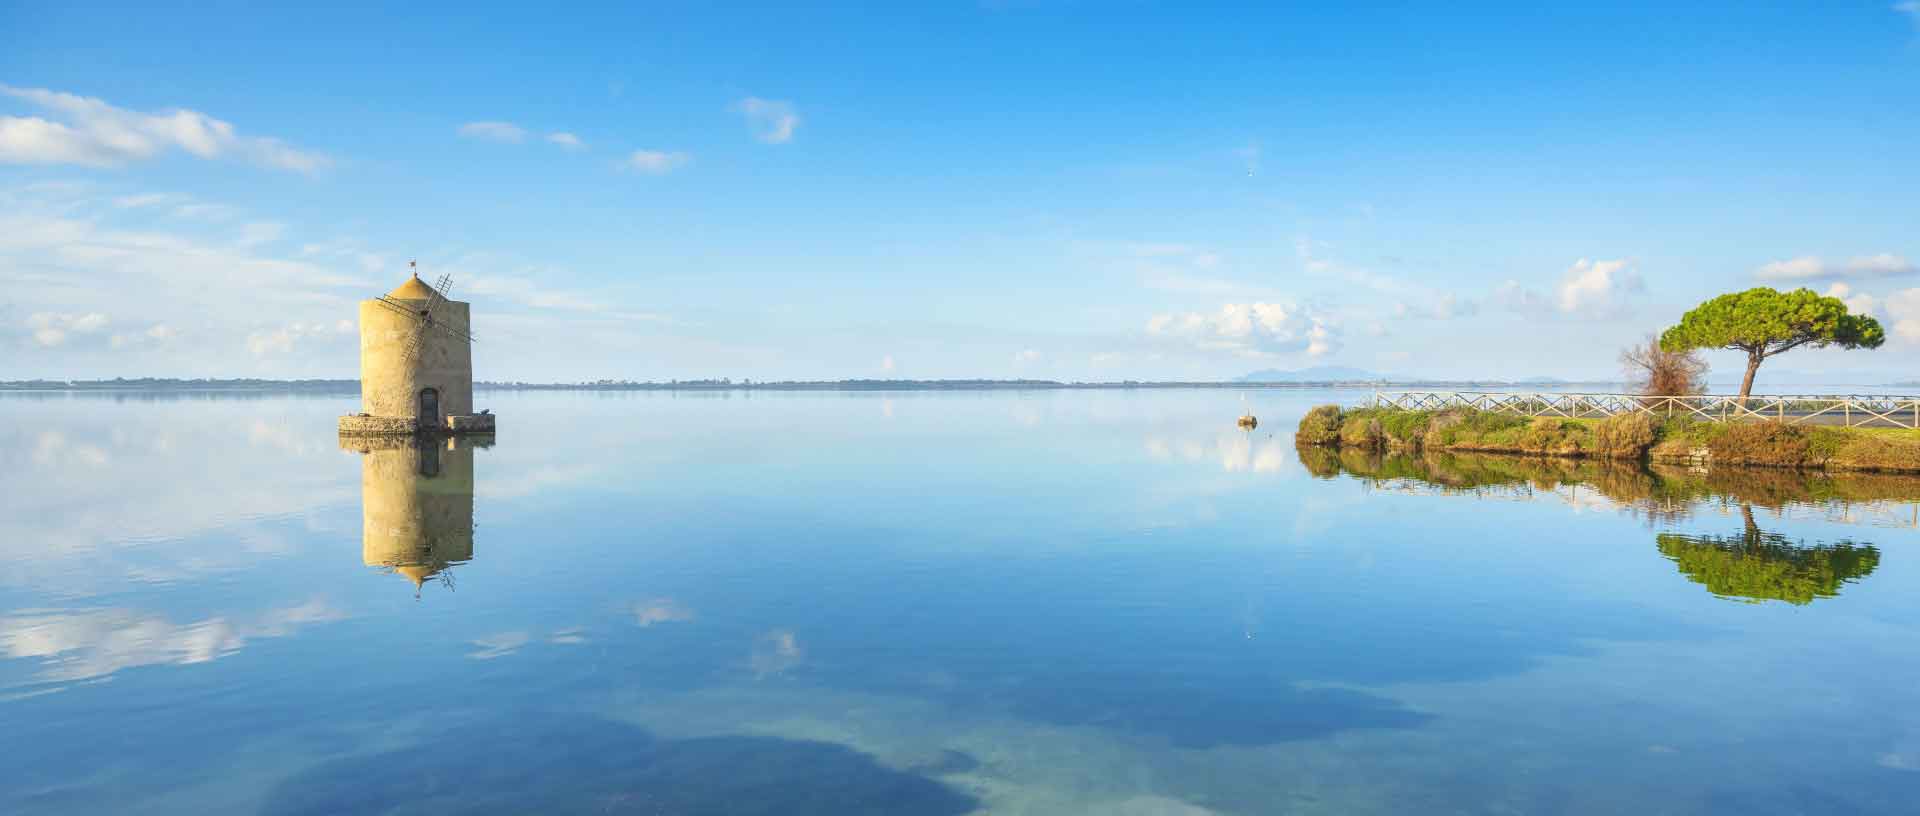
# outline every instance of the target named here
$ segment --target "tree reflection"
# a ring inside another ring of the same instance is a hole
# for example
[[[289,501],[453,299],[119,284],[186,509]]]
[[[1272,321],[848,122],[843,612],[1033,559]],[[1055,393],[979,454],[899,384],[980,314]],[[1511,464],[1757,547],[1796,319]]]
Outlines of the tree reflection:
[[[1744,529],[1740,535],[1727,536],[1663,533],[1655,537],[1659,551],[1676,564],[1683,575],[1719,596],[1754,603],[1775,599],[1800,606],[1819,598],[1836,597],[1841,586],[1869,575],[1879,565],[1879,552],[1873,545],[1843,541],[1832,544],[1808,545],[1759,529],[1750,505],[1743,505]]]
[[[1330,479],[1343,474],[1382,490],[1521,499],[1555,495],[1585,505],[1597,499],[1645,517],[1649,522],[1672,523],[1686,520],[1703,504],[1729,508],[1743,505],[1776,509],[1799,505],[1821,507],[1850,521],[1853,509],[1882,515],[1881,524],[1920,527],[1920,477],[1893,474],[1835,473],[1767,468],[1718,467],[1709,469],[1588,459],[1444,452],[1384,453],[1353,448],[1333,449],[1310,446],[1298,448],[1301,463],[1313,476]]]

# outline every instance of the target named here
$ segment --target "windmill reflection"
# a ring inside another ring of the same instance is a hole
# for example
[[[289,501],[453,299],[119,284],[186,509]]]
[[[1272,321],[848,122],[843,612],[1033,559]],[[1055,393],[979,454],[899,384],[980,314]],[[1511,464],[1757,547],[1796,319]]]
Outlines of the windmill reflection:
[[[1829,544],[1808,545],[1759,529],[1750,504],[1743,504],[1744,531],[1733,536],[1663,533],[1656,536],[1658,551],[1674,562],[1683,575],[1721,597],[1752,603],[1774,600],[1804,606],[1817,598],[1836,597],[1841,586],[1869,575],[1879,564],[1880,553],[1873,545],[1842,541]]]
[[[417,594],[426,581],[435,580],[451,588],[453,581],[452,567],[473,558],[474,452],[477,447],[491,447],[491,435],[438,438],[406,436],[342,438],[342,445],[362,453],[363,563],[407,578],[415,584]]]

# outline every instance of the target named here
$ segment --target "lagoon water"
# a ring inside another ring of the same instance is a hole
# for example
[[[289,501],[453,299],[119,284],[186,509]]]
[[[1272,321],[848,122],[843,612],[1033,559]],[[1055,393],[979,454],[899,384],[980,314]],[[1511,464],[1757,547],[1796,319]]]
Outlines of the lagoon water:
[[[1407,461],[1296,454],[1290,430],[1311,404],[1360,399],[1360,392],[1257,392],[1258,431],[1235,430],[1240,396],[1223,390],[957,393],[481,393],[503,426],[490,448],[342,450],[332,428],[352,397],[183,398],[11,395],[0,406],[0,813],[1255,814],[1913,814],[1920,793],[1920,480],[1846,481],[1467,460]]]

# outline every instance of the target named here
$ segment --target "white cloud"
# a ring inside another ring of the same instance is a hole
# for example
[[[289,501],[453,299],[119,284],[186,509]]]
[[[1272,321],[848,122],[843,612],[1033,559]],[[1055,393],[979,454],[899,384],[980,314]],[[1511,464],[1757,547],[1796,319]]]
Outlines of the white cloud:
[[[673,151],[635,150],[617,165],[622,169],[652,175],[663,175],[678,169],[691,161],[691,156],[682,152]]]
[[[1823,295],[1838,298],[1845,303],[1849,311],[1855,314],[1866,315],[1873,315],[1878,310],[1878,300],[1868,293],[1854,293],[1852,289],[1848,284],[1841,282],[1834,282]]]
[[[246,151],[254,163],[273,168],[293,171],[308,175],[315,174],[331,165],[332,160],[322,155],[297,149],[277,140],[264,138],[251,140]]]
[[[1920,343],[1920,288],[1910,288],[1889,295],[1885,300],[1884,307],[1892,324],[1890,330],[1896,338],[1906,341]]]
[[[75,335],[91,335],[105,329],[110,321],[107,315],[96,312],[81,314],[69,314],[39,312],[29,315],[25,324],[34,343],[43,348],[51,348],[63,345]]]
[[[173,194],[161,193],[147,193],[115,197],[112,201],[114,206],[122,209],[135,208],[155,207],[173,202],[182,198]]]
[[[589,313],[622,320],[664,322],[673,322],[669,316],[651,312],[622,311],[614,308],[614,304],[605,297],[566,289],[557,289],[526,276],[499,274],[475,274],[455,273],[456,280],[465,279],[465,291],[474,295],[502,300],[533,308]]]
[[[1016,365],[1023,365],[1038,362],[1042,356],[1041,352],[1033,349],[1024,349],[1017,352],[1013,355],[1013,363]]]
[[[290,354],[298,347],[314,342],[333,342],[356,333],[354,321],[343,319],[330,324],[321,323],[296,322],[277,328],[252,332],[245,338],[245,346],[248,352],[256,357],[264,357],[280,354]]]
[[[1557,305],[1562,312],[1571,313],[1610,311],[1617,307],[1619,298],[1628,293],[1642,291],[1645,285],[1630,260],[1595,261],[1581,258],[1566,274],[1557,291]]]
[[[895,357],[888,355],[882,358],[880,365],[881,370],[887,372],[895,371],[896,365]]]
[[[1413,302],[1403,301],[1395,305],[1393,313],[1396,318],[1417,317],[1444,320],[1475,315],[1479,309],[1479,303],[1469,298],[1462,298],[1452,293],[1439,293],[1430,295],[1429,299],[1423,302]]]
[[[252,247],[273,242],[279,240],[284,233],[285,225],[275,222],[253,222],[242,225],[236,243],[243,247]]]
[[[169,351],[155,366],[201,375],[333,375],[353,360],[351,342],[340,343],[338,355],[284,355],[314,327],[354,315],[354,301],[391,287],[393,281],[367,279],[349,258],[286,259],[267,254],[277,228],[260,226],[213,231],[203,236],[179,231],[119,228],[110,221],[43,215],[0,204],[0,288],[13,293],[20,313],[38,315],[27,329],[27,346],[55,350],[82,368],[60,372],[76,376],[105,360],[86,361],[77,354],[108,349]],[[297,323],[302,330],[266,328],[257,323],[260,314],[274,315],[280,326]],[[190,330],[195,343],[169,342]],[[85,213],[104,201],[72,208]],[[147,334],[155,324],[167,327],[157,334]]]
[[[1755,270],[1755,276],[1761,280],[1782,281],[1797,281],[1840,278],[1859,279],[1881,278],[1913,274],[1920,271],[1919,267],[1906,258],[1889,253],[1854,257],[1842,262],[1830,262],[1816,256],[1804,256],[1765,264]]]
[[[1181,243],[1137,242],[1118,245],[1119,267],[1139,274],[1142,285],[1151,289],[1177,293],[1253,299],[1273,294],[1271,287],[1220,276],[1218,271],[1227,260],[1220,252],[1204,247]],[[1102,252],[1112,252],[1112,248],[1103,248]]]
[[[274,139],[238,136],[232,124],[197,111],[175,108],[150,114],[119,108],[98,99],[49,90],[0,85],[0,92],[49,112],[62,122],[35,117],[0,117],[0,163],[29,164],[75,164],[98,167],[111,167],[177,150],[206,160],[234,155],[267,167],[312,174],[328,167],[333,160],[321,154],[301,150]]]
[[[1320,249],[1328,246],[1323,242],[1318,242],[1307,236],[1300,236],[1295,239],[1295,253],[1304,270],[1310,273],[1324,273],[1333,270],[1333,263],[1322,256]]]
[[[1624,308],[1627,295],[1644,291],[1644,282],[1631,260],[1593,260],[1582,258],[1568,269],[1551,295],[1545,295],[1510,279],[1495,289],[1494,300],[1515,311],[1524,312],[1541,312],[1552,311],[1572,315],[1605,316],[1619,313]]]
[[[178,336],[178,331],[165,323],[158,323],[143,332],[131,333],[115,333],[109,337],[109,347],[118,350],[137,350],[155,347],[167,344]]]
[[[758,140],[771,144],[783,144],[790,141],[802,120],[790,102],[778,100],[770,100],[753,97],[747,97],[735,103],[732,109],[745,117]]]
[[[1894,11],[1906,14],[1911,17],[1916,28],[1920,28],[1920,0],[1904,0],[1895,4],[1891,7]]]
[[[547,135],[547,141],[571,150],[577,150],[585,147],[585,143],[576,135],[568,132],[554,132]]]
[[[510,122],[496,121],[476,121],[461,125],[457,130],[458,135],[469,138],[507,143],[520,143],[525,139],[526,133],[524,129]]]
[[[1156,315],[1148,321],[1148,335],[1179,340],[1203,351],[1227,352],[1246,357],[1261,357],[1284,353],[1304,352],[1311,356],[1322,356],[1336,349],[1339,342],[1337,327],[1328,319],[1290,302],[1258,302],[1243,304],[1227,304],[1213,314],[1193,312]]]

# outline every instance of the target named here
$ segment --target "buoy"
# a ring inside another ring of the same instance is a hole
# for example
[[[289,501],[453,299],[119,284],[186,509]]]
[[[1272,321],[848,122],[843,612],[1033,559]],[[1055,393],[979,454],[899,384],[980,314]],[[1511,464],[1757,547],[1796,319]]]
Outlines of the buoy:
[[[1251,429],[1257,427],[1258,422],[1256,417],[1250,414],[1240,416],[1237,422],[1239,427]]]

